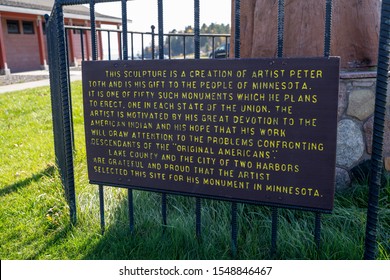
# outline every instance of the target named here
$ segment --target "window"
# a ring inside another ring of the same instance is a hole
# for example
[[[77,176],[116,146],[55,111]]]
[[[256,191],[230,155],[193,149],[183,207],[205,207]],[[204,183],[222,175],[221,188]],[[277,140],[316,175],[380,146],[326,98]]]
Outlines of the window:
[[[23,33],[26,34],[34,34],[34,26],[32,21],[23,21]]]
[[[42,22],[42,30],[44,35],[46,35],[46,23],[44,22]]]
[[[20,34],[19,23],[19,21],[15,20],[7,20],[7,26],[8,34]]]

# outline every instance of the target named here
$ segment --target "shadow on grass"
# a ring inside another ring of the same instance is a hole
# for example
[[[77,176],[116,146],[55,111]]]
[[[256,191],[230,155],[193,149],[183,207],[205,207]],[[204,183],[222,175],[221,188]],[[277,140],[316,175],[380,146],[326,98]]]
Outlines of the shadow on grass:
[[[161,207],[160,203],[161,197],[155,193],[148,193],[147,203],[139,204],[141,201],[134,201],[135,213],[135,226],[133,234],[130,232],[129,223],[129,219],[127,213],[127,199],[123,199],[113,212],[112,210],[113,215],[109,218],[111,222],[107,222],[104,234],[96,245],[88,252],[84,255],[84,259],[91,260],[97,259],[110,260],[124,259],[131,260],[183,260],[206,259],[231,259],[229,231],[222,227],[218,233],[206,226],[207,222],[203,224],[202,236],[201,240],[196,237],[194,208],[195,202],[195,198],[179,198],[185,202],[179,206],[175,205],[175,196],[168,195],[168,225],[163,225],[160,211]]]
[[[48,166],[47,168],[37,174],[33,174],[31,177],[15,183],[4,187],[5,188],[0,189],[0,197],[19,190],[20,189],[26,187],[32,183],[35,182],[39,181],[42,177],[46,176],[50,176],[54,174],[55,168],[54,166]]]
[[[195,236],[194,199],[181,197],[177,202],[173,196],[168,196],[169,205],[168,210],[168,226],[163,226],[161,221],[160,208],[160,197],[152,194],[152,199],[148,198],[140,205],[135,202],[135,228],[134,233],[130,233],[127,211],[127,200],[123,199],[111,212],[109,220],[106,224],[106,230],[97,243],[84,254],[83,259],[92,260],[165,260],[222,260],[233,259],[231,251],[230,203],[217,201],[204,201],[202,213],[202,237],[199,241]],[[358,246],[356,242],[361,241],[364,236],[363,225],[360,220],[353,219],[354,213],[359,213],[363,210],[358,209],[346,217],[337,211],[335,215],[323,215],[320,250],[317,248],[313,234],[315,225],[315,215],[311,212],[285,209],[281,209],[279,215],[278,245],[276,254],[271,254],[271,210],[267,207],[248,205],[239,205],[238,214],[238,250],[236,259],[332,259],[361,259],[361,248],[349,250]],[[345,211],[354,210],[347,207]]]
[[[280,240],[280,254],[271,255],[271,210],[267,207],[240,204],[238,208],[238,249],[236,257],[232,255],[231,225],[231,202],[202,199],[202,230],[200,239],[196,238],[195,219],[195,198],[170,195],[168,197],[168,226],[162,225],[161,208],[161,198],[158,194],[150,193],[134,202],[135,218],[135,228],[133,233],[130,232],[127,210],[127,199],[124,199],[110,211],[111,215],[107,213],[106,230],[97,243],[84,254],[83,259],[92,260],[199,260],[264,259],[276,259],[289,257],[294,259],[307,258],[318,259],[319,257],[312,234],[314,224],[313,214],[297,213],[286,210],[280,217],[285,225],[280,227],[286,240]],[[294,227],[298,220],[308,221],[296,229],[300,231],[293,236],[288,236],[291,230],[290,226]],[[285,222],[287,213],[294,223]],[[303,247],[307,252],[303,254],[302,249]],[[285,248],[288,252],[284,253]]]

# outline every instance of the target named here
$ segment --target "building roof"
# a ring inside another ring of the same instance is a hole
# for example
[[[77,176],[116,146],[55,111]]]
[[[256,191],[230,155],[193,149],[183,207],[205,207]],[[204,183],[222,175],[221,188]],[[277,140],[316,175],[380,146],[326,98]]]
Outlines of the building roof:
[[[39,15],[50,14],[54,4],[54,0],[0,0],[0,11],[4,11],[11,12],[29,14],[34,14]],[[88,7],[81,5],[71,5],[63,7],[65,18],[80,19],[89,20],[90,11]],[[122,22],[121,18],[110,16],[95,12],[96,21],[101,21],[107,23],[120,23]]]

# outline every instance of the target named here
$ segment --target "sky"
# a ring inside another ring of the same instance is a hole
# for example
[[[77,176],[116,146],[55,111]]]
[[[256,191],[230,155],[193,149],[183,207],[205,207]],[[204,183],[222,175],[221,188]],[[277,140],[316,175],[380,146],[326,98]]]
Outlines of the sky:
[[[189,25],[194,26],[194,0],[163,0],[164,22],[164,33],[167,33],[173,29],[182,30]],[[128,29],[130,31],[134,31],[149,32],[152,25],[158,26],[157,15],[157,0],[135,0],[127,2],[127,13],[128,19],[132,20],[132,24],[129,24]],[[206,23],[207,24],[213,23],[226,24],[230,24],[231,18],[231,0],[200,0],[200,24]],[[120,2],[102,3],[96,4],[95,8],[96,12],[118,17],[121,17],[121,3]]]

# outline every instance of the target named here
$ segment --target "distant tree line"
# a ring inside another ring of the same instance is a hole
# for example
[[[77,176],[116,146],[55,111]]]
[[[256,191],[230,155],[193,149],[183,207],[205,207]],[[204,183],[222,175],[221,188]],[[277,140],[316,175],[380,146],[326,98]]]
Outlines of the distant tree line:
[[[164,43],[164,54],[168,54],[170,49],[170,53],[172,57],[184,55],[184,49],[186,55],[190,55],[194,53],[194,36],[184,36],[187,35],[194,35],[194,29],[192,26],[188,26],[183,30],[179,31],[175,29],[169,32],[170,36],[165,36]],[[200,34],[230,34],[230,24],[218,24],[212,23],[209,25],[203,24],[200,29]],[[201,37],[200,42],[200,52],[204,54],[208,54],[212,51],[213,45],[213,41],[212,37]],[[214,38],[214,49],[226,43],[225,37],[218,36]],[[147,46],[144,50],[146,56],[152,53],[152,46]],[[158,55],[158,42],[156,39],[155,52],[156,58]]]

